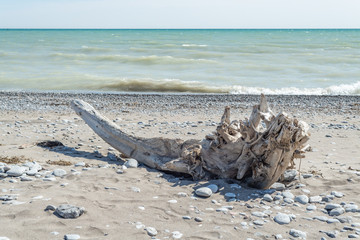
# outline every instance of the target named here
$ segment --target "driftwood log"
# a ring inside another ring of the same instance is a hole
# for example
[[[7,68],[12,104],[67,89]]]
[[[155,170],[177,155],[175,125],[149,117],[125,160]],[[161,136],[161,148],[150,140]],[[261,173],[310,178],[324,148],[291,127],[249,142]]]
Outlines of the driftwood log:
[[[229,178],[241,180],[245,179],[253,186],[259,188],[268,188],[279,179],[286,169],[294,165],[293,159],[304,157],[302,149],[309,138],[309,127],[305,122],[289,117],[283,112],[275,116],[268,106],[265,96],[261,95],[260,105],[254,105],[250,118],[242,121],[236,120],[230,122],[230,108],[226,107],[220,123],[213,134],[207,136],[202,140],[189,140],[158,138],[139,138],[124,133],[118,126],[95,110],[91,105],[81,100],[74,100],[71,104],[76,113],[107,143],[125,155],[135,159],[148,166],[159,170],[190,174],[195,179],[218,178]]]

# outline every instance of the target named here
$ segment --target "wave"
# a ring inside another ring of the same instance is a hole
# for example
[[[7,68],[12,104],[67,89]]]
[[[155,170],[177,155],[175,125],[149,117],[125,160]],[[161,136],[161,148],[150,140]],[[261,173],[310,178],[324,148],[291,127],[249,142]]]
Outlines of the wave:
[[[192,48],[201,47],[206,47],[209,45],[203,44],[182,44],[182,47],[194,47]]]
[[[142,56],[118,55],[95,55],[77,54],[55,53],[50,56],[57,57],[61,57],[74,60],[91,61],[108,61],[124,63],[130,63],[150,65],[161,64],[183,64],[202,63],[213,64],[218,62],[212,60],[204,59],[182,58],[170,56],[160,56],[156,55]]]
[[[92,47],[91,47],[84,45],[82,46],[81,47],[80,51],[86,53],[101,52],[108,52],[112,50],[108,48]]]
[[[185,81],[177,79],[150,79],[146,78],[142,79],[132,79],[128,78],[120,79],[103,78],[99,76],[95,78],[98,78],[108,83],[103,83],[96,85],[92,85],[90,89],[95,90],[121,91],[130,92],[178,92],[201,93],[246,94],[255,94],[257,95],[263,93],[269,95],[360,95],[360,81],[352,84],[347,84],[335,85],[324,88],[298,88],[294,87],[274,88],[253,87],[234,85],[236,86],[212,86],[203,82],[195,81]]]
[[[177,79],[163,79],[159,80],[149,79],[126,79],[119,80],[113,83],[102,84],[98,86],[92,86],[96,89],[114,91],[142,92],[179,92],[202,93],[229,93],[230,87],[229,89],[216,87],[212,86],[207,86],[203,83],[195,81],[184,81]]]
[[[251,87],[239,86],[233,86],[233,89],[228,93],[237,94],[259,94],[263,93],[269,95],[360,95],[360,81],[352,84],[348,84],[334,85],[328,87],[322,88],[298,88],[294,87],[274,88]]]

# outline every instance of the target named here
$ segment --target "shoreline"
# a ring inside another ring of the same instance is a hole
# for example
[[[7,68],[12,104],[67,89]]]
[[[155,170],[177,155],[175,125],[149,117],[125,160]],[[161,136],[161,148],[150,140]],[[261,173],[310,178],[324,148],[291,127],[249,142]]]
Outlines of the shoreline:
[[[303,160],[295,160],[296,180],[287,184],[285,190],[266,190],[252,189],[242,183],[225,179],[195,181],[185,177],[157,171],[142,165],[136,168],[124,168],[124,159],[89,128],[69,106],[72,99],[79,98],[87,101],[105,116],[121,127],[123,131],[134,136],[147,138],[158,137],[188,139],[202,139],[216,128],[226,106],[231,106],[231,119],[243,119],[250,116],[253,105],[259,103],[260,95],[179,94],[116,94],[33,92],[0,92],[0,157],[36,161],[42,168],[36,176],[0,177],[0,198],[8,200],[0,200],[0,237],[11,239],[63,239],[66,234],[77,234],[83,239],[151,239],[146,230],[150,226],[157,230],[156,239],[236,239],[240,237],[254,239],[293,239],[291,228],[306,234],[307,239],[318,239],[335,234],[339,240],[351,235],[360,237],[360,203],[358,198],[360,177],[360,98],[356,96],[298,96],[270,95],[266,97],[274,113],[283,111],[309,124],[311,134],[309,142],[312,149]],[[50,205],[57,207],[61,204],[69,204],[85,208],[86,212],[76,219],[64,219],[49,211],[43,211]],[[220,190],[208,198],[196,197],[195,190],[209,184],[216,184]],[[59,140],[64,147],[46,148],[37,146],[38,141]],[[341,210],[339,216],[329,215],[325,208],[329,204],[334,204]],[[274,218],[281,213],[287,215],[290,223],[278,224]],[[299,196],[305,196],[315,202],[301,203],[295,199]],[[70,166],[52,165],[59,161],[69,162]],[[230,192],[237,196],[231,201],[226,197]],[[61,171],[64,175],[53,175]],[[285,199],[291,193],[293,198]]]

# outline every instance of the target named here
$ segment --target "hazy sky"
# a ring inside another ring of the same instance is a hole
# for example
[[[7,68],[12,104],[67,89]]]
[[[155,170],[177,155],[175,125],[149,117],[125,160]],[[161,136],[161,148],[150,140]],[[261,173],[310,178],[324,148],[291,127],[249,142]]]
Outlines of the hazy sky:
[[[360,28],[360,0],[0,0],[0,28]]]

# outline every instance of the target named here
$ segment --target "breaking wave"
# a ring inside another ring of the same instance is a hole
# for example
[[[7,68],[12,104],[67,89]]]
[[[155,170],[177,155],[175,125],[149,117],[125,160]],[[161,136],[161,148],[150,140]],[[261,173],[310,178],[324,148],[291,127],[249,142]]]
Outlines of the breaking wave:
[[[294,87],[278,88],[249,87],[236,85],[234,86],[214,86],[208,85],[203,82],[195,81],[184,81],[177,79],[162,79],[158,80],[150,79],[131,79],[126,78],[122,79],[104,79],[106,83],[97,85],[90,87],[94,90],[122,91],[129,92],[171,92],[208,93],[249,94],[258,94],[263,93],[269,95],[360,95],[360,81],[352,84],[346,84],[330,86],[325,88],[298,88]]]

